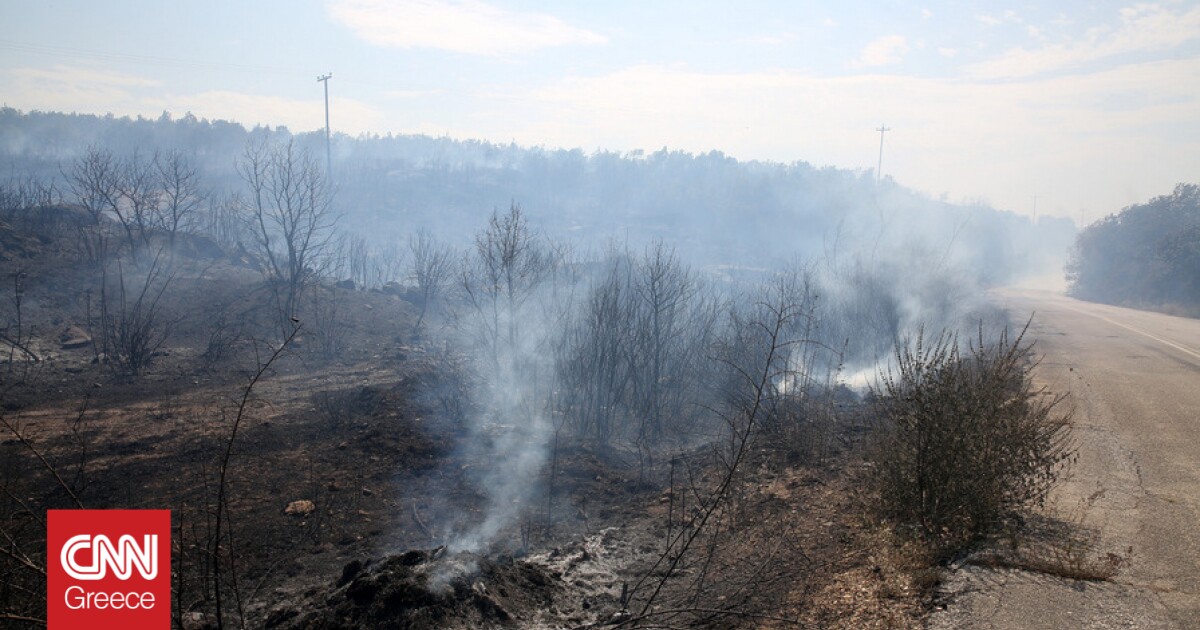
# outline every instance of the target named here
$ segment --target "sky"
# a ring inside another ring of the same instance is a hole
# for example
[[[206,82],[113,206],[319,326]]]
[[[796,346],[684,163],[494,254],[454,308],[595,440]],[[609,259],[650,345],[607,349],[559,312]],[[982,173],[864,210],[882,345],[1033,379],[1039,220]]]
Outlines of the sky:
[[[0,0],[0,102],[16,109],[158,117],[163,111],[308,131],[324,125],[323,92],[316,76],[329,73],[331,128],[343,133],[415,133],[591,151],[717,150],[740,159],[874,170],[879,159],[880,127],[884,125],[883,173],[904,185],[955,202],[984,202],[1005,210],[1090,221],[1169,191],[1179,182],[1200,182],[1200,2],[876,2],[607,0],[597,3],[472,0],[56,1]]]

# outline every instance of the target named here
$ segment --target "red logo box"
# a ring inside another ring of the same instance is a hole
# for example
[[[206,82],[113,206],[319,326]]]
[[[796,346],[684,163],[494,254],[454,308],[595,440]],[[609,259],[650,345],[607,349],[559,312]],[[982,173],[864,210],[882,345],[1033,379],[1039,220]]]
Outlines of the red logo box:
[[[75,628],[130,630],[161,630],[170,628],[170,510],[49,510],[47,541],[47,612],[48,630],[66,630]]]

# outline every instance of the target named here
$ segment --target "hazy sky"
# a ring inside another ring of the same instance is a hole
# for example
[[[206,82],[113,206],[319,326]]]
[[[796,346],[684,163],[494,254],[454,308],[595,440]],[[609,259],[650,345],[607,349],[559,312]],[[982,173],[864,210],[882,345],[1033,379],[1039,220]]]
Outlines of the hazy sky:
[[[336,132],[418,133],[582,149],[723,151],[736,157],[874,169],[881,123],[888,125],[883,171],[905,185],[953,200],[982,199],[1004,209],[1032,213],[1035,194],[1040,213],[1093,219],[1200,178],[1200,2],[771,2],[627,1],[581,2],[386,0],[221,2],[0,0],[0,100],[15,108],[156,116],[162,111],[311,130],[324,125],[319,74],[330,72],[332,124]]]

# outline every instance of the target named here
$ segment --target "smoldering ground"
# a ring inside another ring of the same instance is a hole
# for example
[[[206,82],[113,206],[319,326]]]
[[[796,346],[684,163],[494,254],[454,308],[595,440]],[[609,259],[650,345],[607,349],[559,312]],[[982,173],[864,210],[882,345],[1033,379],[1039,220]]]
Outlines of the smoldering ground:
[[[463,256],[434,333],[460,357],[460,446],[447,465],[458,467],[483,502],[478,514],[445,504],[427,516],[436,542],[457,550],[481,551],[496,543],[507,549],[524,549],[529,533],[521,522],[547,506],[546,470],[555,438],[566,435],[588,440],[618,455],[652,463],[722,434],[721,421],[709,411],[722,403],[720,346],[729,347],[738,323],[750,317],[762,286],[789,275],[804,285],[791,299],[805,314],[803,329],[795,331],[788,380],[826,389],[841,384],[863,392],[886,367],[896,345],[919,330],[984,331],[985,335],[1006,325],[1005,317],[987,303],[978,252],[960,228],[921,229],[943,218],[914,213],[904,230],[867,221],[853,232],[841,225],[836,252],[816,261],[793,262],[787,271],[767,267],[784,253],[762,251],[764,266],[733,276],[692,265],[666,241],[654,241],[640,250],[627,243],[583,255],[553,244],[514,203],[506,213],[495,212]]]

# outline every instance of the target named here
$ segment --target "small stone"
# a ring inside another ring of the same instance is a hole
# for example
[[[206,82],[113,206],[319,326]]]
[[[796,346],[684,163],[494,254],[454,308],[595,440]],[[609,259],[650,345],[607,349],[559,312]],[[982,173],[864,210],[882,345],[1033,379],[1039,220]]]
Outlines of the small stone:
[[[69,326],[60,336],[60,340],[62,349],[73,349],[86,347],[92,345],[92,339],[86,331],[77,326]]]
[[[284,511],[285,514],[290,515],[306,516],[312,513],[315,509],[315,504],[309,500],[297,500],[288,504]]]

